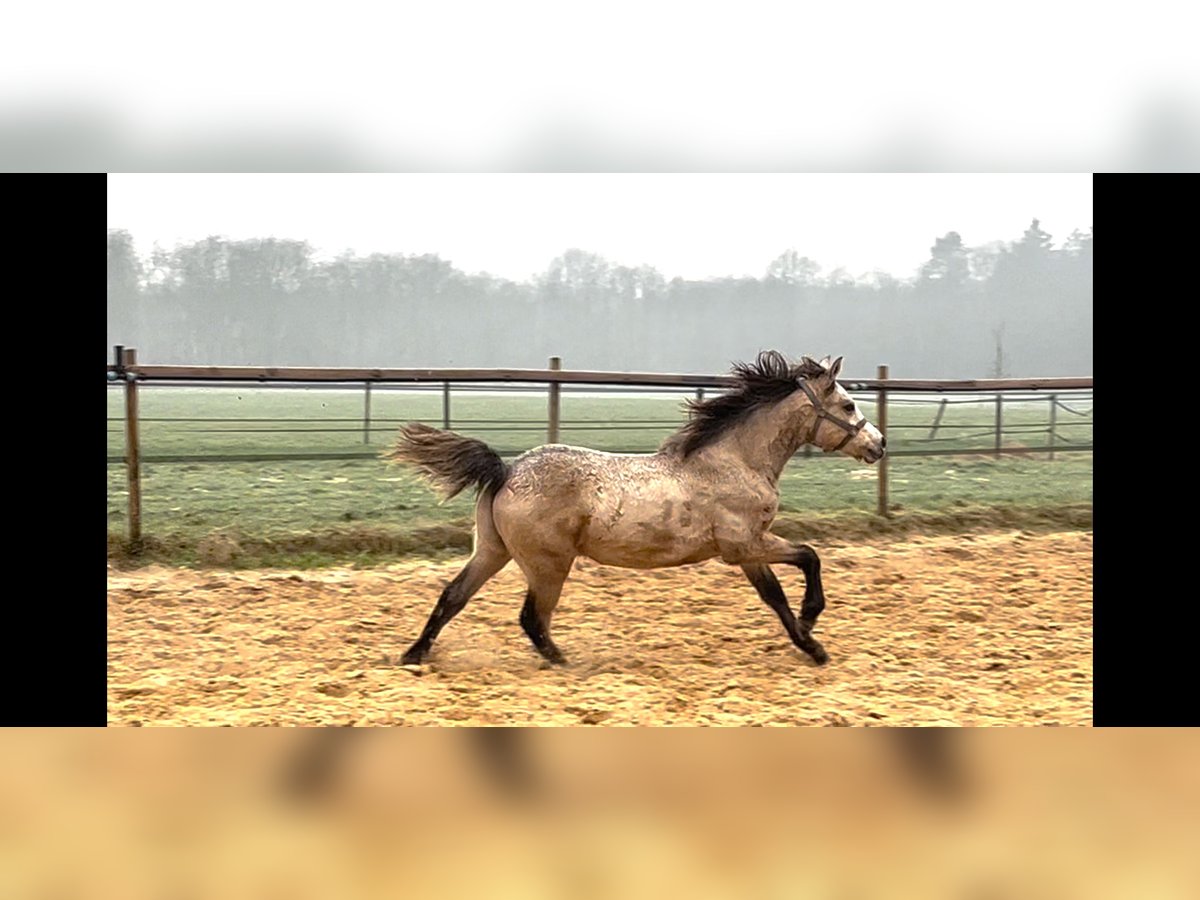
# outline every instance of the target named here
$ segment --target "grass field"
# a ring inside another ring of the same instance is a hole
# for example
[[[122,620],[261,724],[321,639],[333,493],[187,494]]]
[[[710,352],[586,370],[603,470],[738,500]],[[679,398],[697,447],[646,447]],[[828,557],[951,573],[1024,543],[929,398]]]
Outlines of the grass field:
[[[388,466],[372,456],[389,445],[400,423],[414,419],[441,425],[442,394],[373,390],[370,442],[363,444],[363,389],[187,388],[154,386],[141,389],[142,490],[144,546],[136,558],[188,565],[311,565],[350,561],[373,562],[398,556],[460,554],[469,547],[472,500],[463,496],[443,505],[403,468]],[[884,531],[951,531],[988,527],[1091,527],[1091,452],[1023,456],[893,457],[889,489],[895,519],[886,521],[876,517],[877,468],[819,454],[794,459],[781,480],[780,534],[831,538]],[[615,451],[650,451],[683,421],[682,396],[597,395],[563,391],[561,442]],[[484,440],[507,455],[545,442],[545,395],[456,391],[452,398],[452,428]],[[992,404],[956,404],[946,407],[935,441],[928,437],[938,406],[890,403],[889,451],[943,447],[983,449],[993,447],[995,410]],[[1045,401],[1004,403],[1003,446],[1044,446],[1048,407]],[[127,499],[124,465],[109,463],[107,505],[110,559],[134,561],[123,541]],[[154,462],[154,456],[310,453],[369,453],[367,459]],[[1091,444],[1091,395],[1064,400],[1083,416],[1058,410],[1059,442]],[[123,454],[122,394],[108,389],[108,453],[110,458]],[[862,411],[873,419],[876,411],[868,401]]]

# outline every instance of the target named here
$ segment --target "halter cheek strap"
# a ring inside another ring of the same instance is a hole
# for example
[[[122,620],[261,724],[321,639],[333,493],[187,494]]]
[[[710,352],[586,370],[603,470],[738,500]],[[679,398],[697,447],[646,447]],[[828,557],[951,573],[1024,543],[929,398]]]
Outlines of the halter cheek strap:
[[[816,436],[822,421],[827,421],[847,432],[843,439],[831,452],[837,452],[847,445],[862,429],[867,422],[866,416],[856,424],[851,424],[832,415],[822,406],[815,393],[809,386],[805,380],[801,379],[798,384],[810,401],[816,415],[812,429],[805,443],[815,443]]]

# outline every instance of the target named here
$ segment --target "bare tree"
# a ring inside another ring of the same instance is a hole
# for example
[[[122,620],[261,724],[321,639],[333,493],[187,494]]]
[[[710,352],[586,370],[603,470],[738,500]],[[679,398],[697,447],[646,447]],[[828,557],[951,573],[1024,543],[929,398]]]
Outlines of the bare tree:
[[[992,333],[994,344],[994,354],[991,372],[992,378],[1002,378],[1007,377],[1008,364],[1008,358],[1004,351],[1003,346],[1004,325],[1002,324],[997,328],[992,329]]]

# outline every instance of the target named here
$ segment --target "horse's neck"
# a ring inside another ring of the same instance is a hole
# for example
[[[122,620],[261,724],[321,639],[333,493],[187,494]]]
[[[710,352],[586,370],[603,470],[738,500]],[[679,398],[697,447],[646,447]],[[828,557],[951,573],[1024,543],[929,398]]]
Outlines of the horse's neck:
[[[811,430],[815,415],[813,408],[801,392],[797,392],[784,401],[753,414],[738,431],[734,444],[736,451],[749,468],[769,478],[772,484],[777,482],[786,464],[800,447]]]

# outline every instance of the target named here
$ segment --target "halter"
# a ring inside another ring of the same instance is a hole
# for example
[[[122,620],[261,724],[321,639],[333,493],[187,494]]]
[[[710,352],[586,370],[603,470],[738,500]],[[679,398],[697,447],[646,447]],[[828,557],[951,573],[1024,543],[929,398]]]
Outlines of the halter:
[[[851,424],[832,415],[821,405],[817,397],[804,379],[799,379],[799,385],[810,401],[816,415],[812,429],[805,443],[814,444],[822,419],[848,432],[845,437],[831,452],[838,452],[857,435],[868,422],[865,416],[856,424]]]

